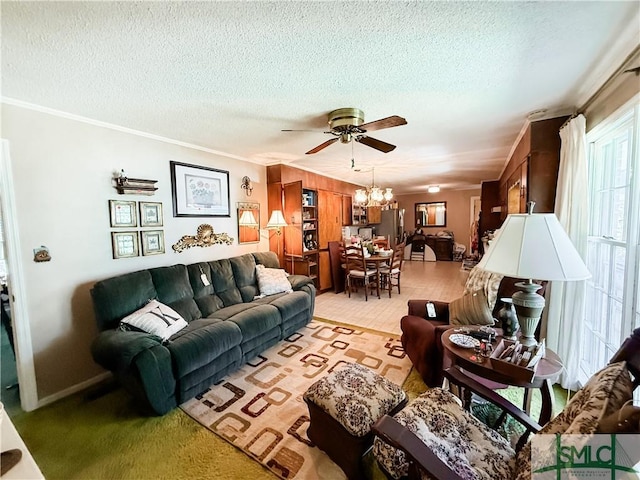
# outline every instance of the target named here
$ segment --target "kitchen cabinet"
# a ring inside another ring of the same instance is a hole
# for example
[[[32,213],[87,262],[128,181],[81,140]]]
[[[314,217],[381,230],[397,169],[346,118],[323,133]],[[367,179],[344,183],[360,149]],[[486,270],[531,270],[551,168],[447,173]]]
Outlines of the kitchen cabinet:
[[[368,225],[367,211],[366,207],[358,205],[352,205],[352,225]]]
[[[381,223],[381,217],[382,207],[380,206],[374,206],[370,207],[367,207],[367,211],[368,223],[371,224],[377,224]]]

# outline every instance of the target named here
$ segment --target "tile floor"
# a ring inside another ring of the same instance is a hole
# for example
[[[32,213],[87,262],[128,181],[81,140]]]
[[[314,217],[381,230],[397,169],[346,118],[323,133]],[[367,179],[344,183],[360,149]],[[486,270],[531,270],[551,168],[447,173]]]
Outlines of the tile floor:
[[[412,299],[425,299],[450,301],[462,295],[468,272],[461,270],[461,262],[424,262],[423,261],[403,261],[401,280],[401,295],[394,286],[390,299],[387,291],[381,291],[380,300],[374,295],[365,301],[364,290],[359,288],[357,293],[352,293],[350,299],[346,293],[335,294],[332,290],[317,296],[314,315],[318,317],[377,330],[393,334],[400,335],[400,320],[407,312],[407,300]]]

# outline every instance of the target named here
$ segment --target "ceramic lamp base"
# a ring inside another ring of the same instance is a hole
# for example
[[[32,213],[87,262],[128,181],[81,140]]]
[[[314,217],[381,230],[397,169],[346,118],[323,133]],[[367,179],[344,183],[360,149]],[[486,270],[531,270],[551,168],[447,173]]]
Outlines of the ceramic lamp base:
[[[512,299],[516,312],[520,326],[521,333],[520,342],[525,346],[532,346],[538,343],[535,337],[535,332],[545,305],[545,298],[535,292],[541,288],[541,285],[530,282],[520,282],[515,284],[522,290],[513,294]]]

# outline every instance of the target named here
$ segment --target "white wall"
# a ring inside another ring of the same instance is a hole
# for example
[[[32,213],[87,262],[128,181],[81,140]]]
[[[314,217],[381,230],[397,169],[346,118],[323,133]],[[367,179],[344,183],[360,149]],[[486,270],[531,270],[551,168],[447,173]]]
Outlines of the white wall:
[[[224,258],[258,250],[268,250],[268,242],[263,238],[260,244],[238,245],[236,201],[252,201],[261,203],[261,226],[267,223],[266,169],[262,166],[138,135],[12,105],[2,104],[2,137],[10,142],[14,187],[26,291],[13,293],[25,297],[33,347],[38,397],[42,399],[89,380],[104,371],[91,358],[90,345],[97,332],[89,290],[96,281],[119,274],[152,267]],[[171,160],[228,170],[230,175],[231,217],[173,218],[169,164]],[[166,254],[113,260],[110,231],[121,230],[110,228],[108,203],[110,199],[163,202]],[[195,235],[197,225],[210,223],[216,233],[226,232],[235,239],[231,246],[194,247],[177,255],[170,247],[184,235]],[[155,196],[118,195],[112,184],[112,173],[121,169],[130,177],[158,180]],[[45,245],[53,258],[50,262],[38,263],[33,262],[33,249]],[[240,187],[243,175],[248,175],[254,183],[253,195],[248,198]]]

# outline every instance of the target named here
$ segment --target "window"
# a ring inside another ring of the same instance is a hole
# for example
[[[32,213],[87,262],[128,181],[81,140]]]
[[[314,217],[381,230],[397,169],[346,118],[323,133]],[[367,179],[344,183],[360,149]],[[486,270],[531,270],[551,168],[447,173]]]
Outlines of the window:
[[[632,330],[640,326],[640,269],[638,265],[640,258],[640,152],[639,142],[640,106],[637,99],[600,124],[587,135],[589,171],[589,231],[587,251],[587,265],[593,276],[587,283],[586,303],[586,327],[582,337],[581,351],[580,378],[583,382],[605,364]]]

